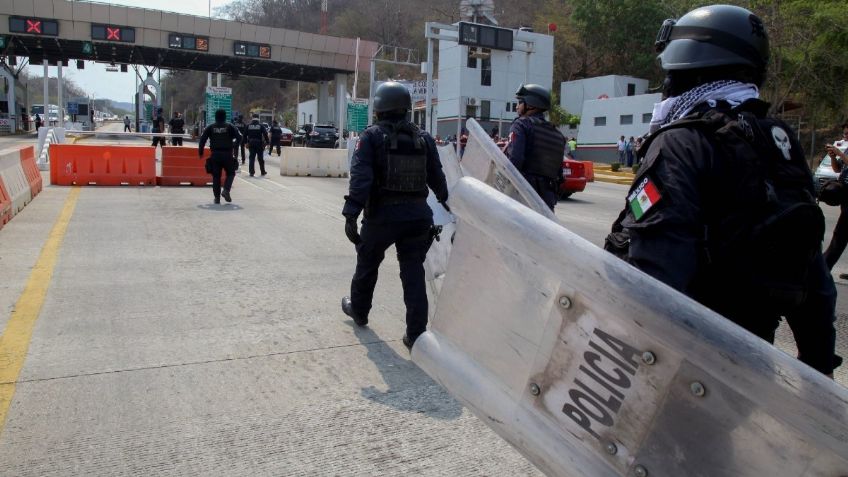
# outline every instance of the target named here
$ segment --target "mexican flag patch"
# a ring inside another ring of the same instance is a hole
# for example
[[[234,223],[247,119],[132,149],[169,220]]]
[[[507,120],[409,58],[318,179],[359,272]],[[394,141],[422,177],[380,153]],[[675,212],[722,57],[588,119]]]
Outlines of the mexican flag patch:
[[[662,196],[654,183],[646,176],[632,193],[628,197],[628,203],[634,217],[638,222],[655,204],[661,200]]]

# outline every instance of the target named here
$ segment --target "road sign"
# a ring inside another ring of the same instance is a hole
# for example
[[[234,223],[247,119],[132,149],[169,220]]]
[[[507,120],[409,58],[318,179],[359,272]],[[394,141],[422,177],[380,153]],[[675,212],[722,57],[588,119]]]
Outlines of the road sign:
[[[82,46],[82,53],[88,55],[92,54],[93,52],[93,45],[91,42],[85,41]]]
[[[6,45],[6,40],[4,36],[0,36],[0,49],[5,49]]]
[[[78,103],[74,102],[71,102],[67,103],[67,110],[68,114],[70,114],[74,115],[79,114],[79,112]]]
[[[205,103],[206,107],[206,123],[211,124],[215,122],[215,111],[219,109],[225,110],[227,115],[227,121],[232,120],[232,89],[228,87],[214,87],[210,86],[206,88],[206,99]]]
[[[360,132],[367,128],[369,123],[368,118],[368,106],[366,102],[358,102],[349,102],[347,105],[347,127],[349,131],[356,132]]]

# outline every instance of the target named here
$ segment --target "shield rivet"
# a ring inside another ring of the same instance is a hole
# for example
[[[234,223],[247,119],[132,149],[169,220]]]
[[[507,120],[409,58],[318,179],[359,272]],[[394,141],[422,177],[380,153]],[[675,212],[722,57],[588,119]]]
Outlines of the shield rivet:
[[[540,394],[540,387],[535,383],[531,383],[529,387],[530,391],[530,393],[534,396],[539,396]]]
[[[642,360],[645,364],[650,365],[652,365],[656,363],[656,356],[650,351],[645,351],[642,355]]]
[[[566,296],[561,296],[559,299],[559,303],[563,308],[567,309],[571,308],[572,304],[572,302],[570,298]]]
[[[703,384],[699,382],[695,381],[690,384],[690,388],[691,392],[696,396],[701,397],[705,396],[706,390]]]
[[[617,450],[618,451],[617,447],[614,443],[610,442],[605,445],[605,449],[608,454],[613,455],[617,454]]]
[[[638,465],[634,467],[634,475],[637,477],[646,477],[648,476],[648,472],[646,468],[641,465]]]

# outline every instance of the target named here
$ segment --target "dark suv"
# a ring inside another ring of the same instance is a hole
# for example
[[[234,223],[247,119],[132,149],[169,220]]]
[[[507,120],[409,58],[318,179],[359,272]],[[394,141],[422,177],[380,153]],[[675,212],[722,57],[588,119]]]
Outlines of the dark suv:
[[[306,147],[335,148],[339,137],[337,130],[333,125],[319,125],[314,126],[311,132],[308,133],[306,141]]]

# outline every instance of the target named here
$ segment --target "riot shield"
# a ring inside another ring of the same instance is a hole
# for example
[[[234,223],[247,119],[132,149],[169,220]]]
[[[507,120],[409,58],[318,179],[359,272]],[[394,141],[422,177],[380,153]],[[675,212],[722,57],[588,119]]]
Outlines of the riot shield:
[[[450,203],[457,220],[456,234],[430,330],[418,338],[412,351],[413,361],[548,475],[579,477],[618,476],[848,476],[848,390],[701,305],[479,181],[465,177],[453,189]]]
[[[434,224],[443,228],[439,240],[434,240],[426,256],[424,265],[429,305],[429,317],[432,318],[437,298],[446,269],[451,247],[451,238],[455,231],[455,224],[452,216],[437,200],[434,193],[430,191],[427,201],[433,212]],[[458,182],[462,174],[455,148],[450,145],[437,148],[449,191]]]

